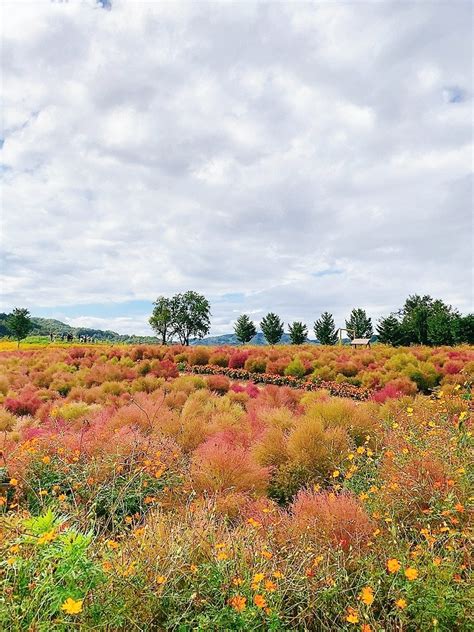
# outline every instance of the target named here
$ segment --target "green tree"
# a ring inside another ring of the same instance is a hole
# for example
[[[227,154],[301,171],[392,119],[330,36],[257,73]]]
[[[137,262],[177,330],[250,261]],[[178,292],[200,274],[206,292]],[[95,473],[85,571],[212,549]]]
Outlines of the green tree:
[[[371,318],[367,316],[366,311],[360,308],[354,308],[351,313],[349,319],[345,321],[346,328],[348,331],[348,335],[351,340],[355,338],[370,338],[373,334],[373,330]]]
[[[284,325],[280,318],[276,314],[272,313],[268,313],[262,320],[260,324],[261,329],[268,344],[272,345],[277,344],[280,340],[284,332]]]
[[[407,344],[412,343],[426,345],[429,343],[428,334],[428,320],[433,304],[432,296],[426,295],[422,297],[416,294],[408,297],[401,311],[402,319],[402,325],[406,339]]]
[[[403,344],[404,338],[401,324],[395,315],[391,314],[390,316],[380,319],[376,327],[379,342],[396,346]]]
[[[427,321],[427,336],[429,344],[436,345],[451,345],[455,342],[456,336],[456,321],[460,314],[440,300],[435,300],[431,306]]]
[[[319,342],[324,345],[335,345],[338,339],[334,321],[332,314],[325,312],[321,314],[321,317],[314,324],[314,332]]]
[[[468,314],[464,316],[458,316],[453,324],[453,328],[455,329],[455,336],[456,342],[469,344],[474,346],[474,314]]]
[[[8,330],[17,341],[19,348],[20,341],[27,337],[33,327],[33,324],[28,309],[24,308],[14,308],[12,312],[8,315],[6,323]]]
[[[164,345],[168,343],[172,337],[174,324],[173,303],[172,299],[162,296],[160,296],[154,303],[154,308],[151,316],[149,322],[152,328],[161,339],[162,344]]]
[[[236,336],[238,340],[241,344],[246,344],[256,335],[257,331],[255,325],[247,315],[243,314],[244,315],[239,316],[234,326],[234,331]]]
[[[171,309],[173,316],[173,320],[172,327],[173,335],[177,335],[182,344],[189,345],[190,338],[201,338],[210,332],[210,303],[204,296],[194,291],[188,291],[183,294],[176,294],[171,300]]]
[[[296,321],[289,325],[289,333],[291,344],[298,345],[306,343],[308,333],[307,326],[303,323],[299,321]]]

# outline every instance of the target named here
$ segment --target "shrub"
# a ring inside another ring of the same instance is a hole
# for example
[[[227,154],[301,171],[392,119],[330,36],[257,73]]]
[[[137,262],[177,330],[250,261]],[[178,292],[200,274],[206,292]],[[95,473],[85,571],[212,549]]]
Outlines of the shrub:
[[[209,364],[222,367],[227,367],[229,362],[229,357],[224,353],[222,353],[216,352],[209,357]]]
[[[73,421],[82,417],[83,417],[93,410],[97,408],[84,402],[71,402],[63,405],[58,408],[54,409],[51,413],[53,417],[59,417],[67,421]]]
[[[234,369],[239,368],[243,368],[245,363],[249,356],[249,351],[235,351],[230,355],[228,366]]]
[[[351,550],[358,552],[367,545],[373,530],[373,525],[369,517],[357,498],[349,493],[336,494],[329,492],[323,492],[317,493],[302,489],[298,494],[291,507],[290,511],[292,519],[291,528],[299,535],[305,535],[310,539],[324,546],[329,545],[340,547],[345,551]]]
[[[358,445],[364,442],[366,435],[373,433],[377,427],[377,419],[371,415],[367,405],[361,405],[349,400],[333,398],[327,402],[323,401],[315,403],[307,408],[306,415],[316,420],[320,420],[325,428],[342,428],[346,430],[349,435]]]
[[[245,370],[246,370],[252,373],[265,373],[266,369],[267,362],[266,358],[259,356],[250,356],[245,362],[244,366]]]
[[[287,448],[290,461],[296,468],[303,468],[307,471],[310,478],[317,477],[328,477],[334,469],[338,467],[348,450],[350,445],[347,433],[343,428],[333,428],[325,429],[322,420],[304,416],[289,435]]]
[[[12,431],[18,421],[16,417],[10,412],[4,408],[0,406],[0,432],[8,432]]]
[[[166,379],[171,378],[176,378],[179,374],[178,369],[176,364],[170,360],[166,360],[158,361],[156,360],[152,362],[152,374],[157,377],[162,377]]]
[[[206,380],[209,390],[216,392],[220,394],[224,394],[227,393],[230,387],[230,380],[226,376],[218,375],[211,375],[206,378]]]
[[[436,370],[433,364],[426,362],[420,362],[418,366],[408,365],[402,372],[409,377],[418,387],[420,391],[426,392],[428,391],[437,385],[441,376]]]
[[[4,404],[5,408],[17,416],[34,415],[40,407],[42,402],[37,396],[37,392],[30,387],[25,387],[17,397],[6,397]]]
[[[230,443],[225,438],[217,437],[211,437],[194,451],[190,470],[194,488],[199,492],[222,492],[226,491],[239,492],[250,492],[258,494],[264,494],[268,485],[269,469],[258,465],[248,450],[241,446]]]
[[[274,360],[268,362],[266,371],[270,374],[281,375],[282,377],[285,373],[285,370],[292,358],[286,357],[282,358],[278,358]]]
[[[303,378],[306,373],[306,370],[299,358],[295,358],[292,362],[291,361],[285,370],[283,374],[299,378]]]
[[[397,378],[386,383],[384,387],[374,393],[372,399],[378,403],[382,403],[391,398],[398,398],[404,395],[414,395],[417,391],[417,385],[407,378]]]
[[[381,475],[386,484],[383,489],[382,496],[385,504],[394,508],[400,517],[412,517],[415,521],[419,519],[420,513],[429,508],[433,499],[448,489],[446,464],[436,457],[431,455],[421,456],[417,454],[409,455],[401,461],[390,456],[385,457],[381,470]]]
[[[189,364],[193,366],[197,366],[206,365],[209,363],[210,355],[209,351],[206,348],[198,347],[192,351],[189,355]]]
[[[280,466],[288,460],[287,437],[284,431],[280,428],[275,426],[266,429],[260,439],[254,446],[253,453],[257,462],[263,466]]]
[[[5,395],[6,395],[9,389],[9,382],[6,376],[2,375],[0,375],[0,394]]]

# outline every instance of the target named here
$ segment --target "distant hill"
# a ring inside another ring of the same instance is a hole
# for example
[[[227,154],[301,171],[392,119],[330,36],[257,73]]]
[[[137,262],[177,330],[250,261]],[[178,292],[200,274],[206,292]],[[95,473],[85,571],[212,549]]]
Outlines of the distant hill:
[[[109,330],[103,330],[91,328],[78,327],[74,327],[55,319],[36,317],[32,317],[33,327],[31,335],[38,336],[49,336],[51,332],[56,336],[71,333],[76,340],[81,336],[86,336],[92,338],[97,341],[127,344],[159,344],[158,338],[153,336],[141,336],[122,334]],[[190,341],[190,345],[215,346],[226,346],[224,345],[236,346],[240,344],[235,335],[230,333],[217,336],[209,336],[202,339],[194,339]],[[0,313],[0,338],[10,336],[5,322],[8,315],[4,313]],[[262,332],[258,332],[252,339],[249,344],[258,346],[267,344]],[[279,344],[290,344],[290,339],[289,334],[284,333]],[[307,341],[308,344],[320,344],[317,340],[312,339]],[[343,344],[348,344],[350,339],[343,339]],[[376,336],[371,339],[376,341]]]
[[[192,345],[213,346],[221,346],[228,345],[232,346],[240,344],[234,334],[225,334],[218,336],[211,336],[200,339],[192,340],[190,344]],[[266,345],[267,343],[262,332],[258,332],[251,340],[248,344],[252,345]],[[280,342],[280,344],[290,344],[290,338],[288,333],[284,333]],[[315,340],[307,340],[308,344],[320,344]]]
[[[51,332],[56,336],[71,333],[76,339],[82,336],[86,336],[98,341],[131,344],[158,344],[158,339],[153,336],[141,336],[122,334],[109,330],[104,330],[82,327],[73,327],[58,320],[38,317],[32,317],[33,327],[30,335],[39,336],[49,336]],[[0,337],[4,337],[9,335],[5,322],[7,317],[6,313],[0,313]]]

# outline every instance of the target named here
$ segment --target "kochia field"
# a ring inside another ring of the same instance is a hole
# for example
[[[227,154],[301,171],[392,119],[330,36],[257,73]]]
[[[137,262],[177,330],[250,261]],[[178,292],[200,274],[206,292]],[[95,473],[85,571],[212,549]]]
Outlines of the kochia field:
[[[366,350],[322,346],[241,348],[89,346],[48,345],[15,350],[9,343],[1,343],[0,358],[0,630],[310,630],[319,631],[354,630],[367,631],[469,630],[470,543],[469,536],[472,477],[471,381],[474,370],[473,347],[395,348],[378,345]]]

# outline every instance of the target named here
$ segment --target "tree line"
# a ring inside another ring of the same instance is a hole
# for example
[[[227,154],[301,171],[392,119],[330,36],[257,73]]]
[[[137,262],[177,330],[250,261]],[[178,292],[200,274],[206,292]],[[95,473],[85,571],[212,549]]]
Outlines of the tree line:
[[[435,346],[467,343],[474,344],[474,314],[464,315],[439,299],[434,299],[430,296],[411,295],[406,300],[403,307],[378,321],[375,332],[379,342],[396,346],[408,346],[412,344]],[[189,345],[191,340],[202,338],[210,332],[211,303],[202,295],[192,290],[169,297],[160,296],[155,302],[149,322],[161,343],[165,345],[177,340],[184,345]],[[372,321],[363,308],[354,308],[344,323],[348,338],[371,338],[374,334]],[[33,325],[28,309],[16,307],[7,317],[5,325],[12,336],[19,342],[31,332]],[[313,324],[313,330],[317,340],[323,345],[335,345],[339,338],[332,313],[324,312]],[[258,324],[268,344],[274,345],[279,343],[284,333],[284,321],[276,314],[270,311]],[[257,327],[247,314],[241,314],[234,325],[234,332],[240,344],[248,344],[257,333]],[[308,339],[308,326],[300,320],[287,324],[291,344],[304,344]]]
[[[384,318],[379,319],[375,329],[378,341],[395,346],[416,344],[431,345],[450,345],[463,343],[474,344],[474,314],[464,316],[441,300],[426,296],[412,295],[407,298],[403,307]],[[149,323],[163,344],[168,344],[177,338],[181,344],[188,345],[191,339],[204,337],[210,330],[210,303],[204,296],[192,290],[169,298],[161,296],[156,300]],[[371,338],[374,334],[372,321],[363,308],[354,308],[345,322],[346,335],[351,339],[360,338]],[[314,334],[320,343],[326,345],[335,345],[338,341],[338,334],[332,313],[323,312],[313,325]],[[284,332],[284,322],[277,314],[270,312],[258,323],[268,345],[279,344]],[[240,344],[248,344],[257,333],[257,327],[247,314],[243,314],[235,321],[234,332]],[[291,344],[304,344],[308,339],[308,326],[300,320],[288,324],[288,332]]]

